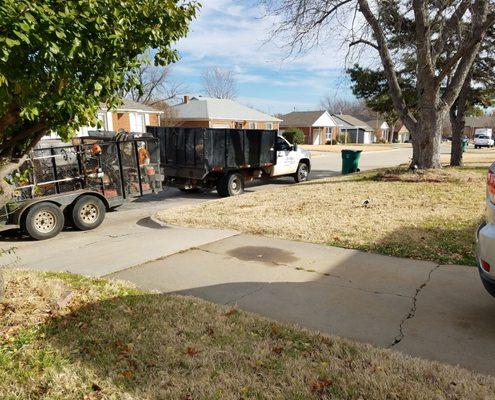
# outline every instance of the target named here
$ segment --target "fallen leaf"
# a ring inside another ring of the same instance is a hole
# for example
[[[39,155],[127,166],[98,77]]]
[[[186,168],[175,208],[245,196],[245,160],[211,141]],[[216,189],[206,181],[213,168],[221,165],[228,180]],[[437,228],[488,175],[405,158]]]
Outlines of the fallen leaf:
[[[232,309],[228,311],[225,315],[228,316],[232,316],[237,314],[238,313],[237,309],[233,308]]]
[[[329,379],[325,379],[319,378],[311,382],[310,387],[311,392],[315,394],[322,395],[328,387],[332,385],[332,383]]]
[[[200,351],[195,349],[196,348],[191,347],[187,347],[186,354],[191,357],[193,357],[199,353],[200,353]]]
[[[282,347],[274,347],[273,349],[272,347],[272,352],[273,352],[278,355],[279,355],[283,352],[284,348]]]

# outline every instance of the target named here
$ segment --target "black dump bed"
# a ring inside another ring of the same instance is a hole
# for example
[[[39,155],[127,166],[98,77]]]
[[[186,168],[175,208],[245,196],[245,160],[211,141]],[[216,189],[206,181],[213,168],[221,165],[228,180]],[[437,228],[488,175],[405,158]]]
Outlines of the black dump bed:
[[[247,168],[258,168],[275,164],[276,160],[275,144],[277,136],[277,132],[273,130],[216,129],[206,128],[161,127],[147,127],[148,132],[160,140],[160,149],[161,163],[166,176],[198,179],[202,179],[211,172],[216,172]]]

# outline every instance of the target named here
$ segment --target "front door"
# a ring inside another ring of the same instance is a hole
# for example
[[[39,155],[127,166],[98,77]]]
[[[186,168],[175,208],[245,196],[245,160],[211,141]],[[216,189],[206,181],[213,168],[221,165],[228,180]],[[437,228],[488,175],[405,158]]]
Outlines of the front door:
[[[317,128],[319,129],[313,129],[313,145],[320,145],[321,143],[321,128]]]

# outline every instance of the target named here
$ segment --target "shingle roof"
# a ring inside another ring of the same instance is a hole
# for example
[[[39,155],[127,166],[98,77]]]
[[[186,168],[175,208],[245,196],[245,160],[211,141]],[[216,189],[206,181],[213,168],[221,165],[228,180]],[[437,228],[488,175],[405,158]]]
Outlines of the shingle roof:
[[[375,120],[368,120],[367,119],[366,124],[375,130],[380,129],[383,123],[386,123],[386,121],[378,119],[373,119]],[[388,126],[388,123],[387,124]]]
[[[311,127],[315,122],[319,118],[326,112],[324,111],[295,111],[281,116],[282,120],[281,127]]]
[[[187,102],[173,106],[173,108],[177,113],[177,118],[185,120],[230,120],[278,122],[282,120],[248,107],[229,99],[222,99],[201,97],[191,99]]]
[[[495,127],[495,117],[493,116],[485,116],[481,117],[466,117],[465,120],[465,125],[466,127],[481,128],[486,128]]]
[[[152,113],[162,113],[164,112],[151,106],[124,98],[123,100],[123,104],[117,107],[116,112],[125,112],[129,111],[133,112],[138,111]],[[100,103],[100,110],[107,110],[105,103]]]
[[[350,115],[342,114],[332,114],[332,117],[337,118],[347,124],[348,125],[343,128],[350,129],[358,127],[362,128],[366,131],[370,131],[370,132],[374,131],[371,127],[364,122]]]

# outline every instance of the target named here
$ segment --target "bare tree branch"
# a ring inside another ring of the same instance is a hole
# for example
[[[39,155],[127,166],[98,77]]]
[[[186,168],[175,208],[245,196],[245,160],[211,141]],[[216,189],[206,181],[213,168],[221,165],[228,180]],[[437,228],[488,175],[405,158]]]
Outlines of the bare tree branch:
[[[222,99],[234,99],[237,95],[237,90],[233,70],[223,69],[217,66],[212,68],[208,68],[204,70],[202,77],[203,90],[207,96]]]

